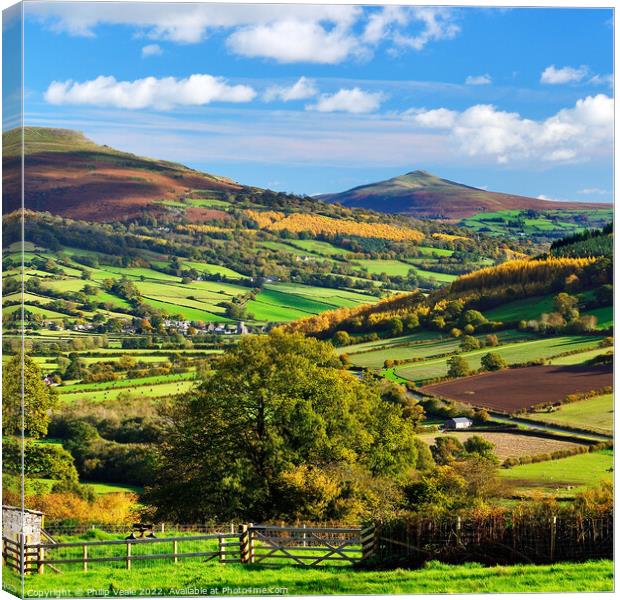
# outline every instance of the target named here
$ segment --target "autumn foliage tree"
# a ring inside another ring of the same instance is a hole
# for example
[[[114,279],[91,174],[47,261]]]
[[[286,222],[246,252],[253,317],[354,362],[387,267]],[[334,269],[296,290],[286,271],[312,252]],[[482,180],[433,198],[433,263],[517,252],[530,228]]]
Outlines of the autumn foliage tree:
[[[23,435],[35,438],[46,436],[49,421],[50,410],[56,405],[57,396],[55,389],[50,387],[44,382],[42,373],[37,365],[31,357],[16,353],[5,365],[3,369],[2,396],[3,435]]]
[[[346,479],[337,481],[338,490],[327,484],[325,473],[338,474],[364,473],[367,483],[383,476],[396,480],[415,466],[417,457],[413,423],[403,415],[403,406],[382,400],[379,387],[372,381],[360,380],[344,370],[331,345],[302,335],[273,331],[270,335],[245,337],[213,365],[213,370],[195,390],[175,400],[166,412],[168,428],[159,449],[156,483],[146,492],[146,501],[156,507],[156,517],[181,522],[243,518],[251,520],[291,517],[290,498],[297,484],[313,494],[326,494],[312,509],[312,517],[332,518],[341,514],[336,508],[350,501]],[[317,513],[316,505],[326,507]]]

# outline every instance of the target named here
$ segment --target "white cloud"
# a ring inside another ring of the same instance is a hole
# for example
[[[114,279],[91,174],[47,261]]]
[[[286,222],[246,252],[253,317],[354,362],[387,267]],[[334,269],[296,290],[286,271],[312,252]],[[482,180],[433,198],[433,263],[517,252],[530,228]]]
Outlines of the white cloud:
[[[208,104],[215,101],[226,102],[250,102],[257,94],[251,87],[244,85],[229,85],[225,79],[204,74],[195,74],[183,79],[168,77],[159,79],[152,77],[130,81],[118,81],[112,76],[100,76],[93,80],[86,81],[81,83],[69,80],[64,82],[55,81],[51,83],[44,95],[46,102],[57,105],[84,105],[133,109],[153,108],[160,110],[167,110],[177,106],[196,106]]]
[[[150,44],[143,47],[141,51],[142,57],[145,58],[153,56],[161,55],[163,52],[161,48],[158,44]]]
[[[551,65],[542,72],[540,82],[546,84],[561,84],[578,82],[584,79],[588,73],[588,67],[584,65],[577,68],[568,66],[560,68],[556,68],[555,65]]]
[[[491,105],[475,105],[462,112],[457,112],[446,109],[411,109],[402,115],[405,119],[412,119],[421,127],[446,130],[458,146],[459,151],[469,156],[492,158],[501,164],[522,160],[532,160],[552,162],[569,162],[588,159],[596,155],[610,155],[613,138],[613,99],[603,94],[579,99],[574,107],[561,110],[545,120],[537,121],[525,118],[517,113],[502,111]]]
[[[465,85],[487,85],[492,83],[492,77],[488,74],[485,74],[477,76],[468,76],[465,81]]]
[[[600,75],[602,74],[596,74],[590,78],[587,83],[593,85],[607,85],[613,88],[614,78],[612,74]]]
[[[94,37],[98,26],[104,24],[132,26],[137,30],[136,35],[156,40],[164,40],[180,43],[199,43],[214,32],[226,32],[229,51],[245,56],[268,58],[282,63],[303,62],[334,64],[350,58],[368,57],[380,45],[421,50],[430,42],[452,38],[461,30],[455,22],[457,12],[451,9],[432,7],[402,7],[388,6],[380,9],[350,5],[256,4],[235,5],[227,4],[156,3],[149,5],[138,3],[126,3],[120,8],[118,2],[96,3],[28,3],[25,9],[28,16],[34,16],[54,31],[77,36]]]
[[[581,195],[605,195],[609,193],[608,190],[607,190],[600,188],[594,187],[592,188],[585,188],[581,190],[580,189],[577,193]]]
[[[357,87],[352,89],[341,89],[333,95],[322,95],[315,104],[306,106],[307,109],[322,112],[346,112],[356,114],[370,113],[376,111],[379,107],[384,97],[382,93],[378,92],[366,92]]]
[[[269,58],[281,63],[308,62],[326,64],[334,64],[342,62],[350,56],[362,52],[357,39],[338,26],[328,30],[319,22],[306,22],[298,20],[282,20],[276,22],[245,27],[233,32],[227,40],[227,47],[235,53],[243,56]]]
[[[408,24],[410,20],[410,11],[406,7],[390,6],[385,6],[380,11],[371,13],[367,21],[362,37],[365,42],[371,44],[379,44],[386,36],[391,35],[392,28],[396,25],[404,26]]]
[[[267,89],[262,98],[267,102],[275,100],[281,100],[285,102],[296,100],[301,100],[313,97],[318,94],[318,89],[313,80],[307,78],[302,76],[291,86],[272,86]]]
[[[353,23],[362,12],[356,6],[251,4],[237,5],[198,3],[154,3],[149,5],[141,3],[121,3],[115,2],[95,3],[56,2],[52,3],[31,3],[25,9],[27,15],[37,17],[55,31],[77,36],[94,36],[98,26],[105,24],[133,26],[142,34],[153,39],[166,40],[182,43],[197,43],[203,40],[210,31],[233,28],[294,18],[310,22],[324,21],[346,27]]]
[[[458,112],[443,108],[430,110],[422,109],[411,109],[402,114],[407,118],[410,118],[417,124],[424,128],[441,129],[451,128],[454,124],[458,115]]]
[[[407,32],[398,32],[394,35],[393,40],[397,46],[411,48],[415,50],[421,50],[430,42],[454,38],[460,30],[460,27],[454,22],[455,14],[453,10],[443,7],[416,7],[411,9],[413,20],[422,24],[422,29],[413,35],[408,35]]]

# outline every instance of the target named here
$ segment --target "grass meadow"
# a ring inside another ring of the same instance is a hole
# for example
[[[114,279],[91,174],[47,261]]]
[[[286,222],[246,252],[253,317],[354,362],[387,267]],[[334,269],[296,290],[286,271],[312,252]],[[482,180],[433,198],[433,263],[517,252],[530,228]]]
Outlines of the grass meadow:
[[[600,396],[562,405],[551,413],[541,413],[527,414],[528,418],[550,424],[595,430],[603,433],[612,434],[614,425],[614,401],[612,393]]]
[[[346,567],[303,568],[288,566],[274,569],[251,565],[188,562],[176,565],[160,564],[130,571],[105,567],[98,567],[86,573],[46,574],[27,576],[25,590],[27,596],[47,595],[51,596],[120,595],[152,596],[195,595],[246,595],[250,594],[275,595],[396,594],[555,592],[592,592],[613,591],[613,561],[601,560],[577,564],[571,563],[485,567],[475,563],[454,566],[431,561],[423,568],[415,570],[398,569],[377,571]],[[16,578],[5,575],[5,585],[12,584]]]
[[[560,459],[516,466],[511,468],[500,470],[500,476],[506,481],[513,485],[515,493],[529,496],[539,494],[557,497],[573,497],[577,493],[589,487],[595,486],[604,480],[613,480],[613,450],[605,450],[597,452],[577,455]]]

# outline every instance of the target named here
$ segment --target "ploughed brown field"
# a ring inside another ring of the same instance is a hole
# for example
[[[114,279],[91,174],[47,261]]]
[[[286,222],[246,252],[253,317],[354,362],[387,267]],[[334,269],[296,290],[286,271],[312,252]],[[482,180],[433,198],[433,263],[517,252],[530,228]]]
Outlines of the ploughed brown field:
[[[440,396],[493,410],[511,412],[541,403],[558,401],[570,394],[579,393],[600,389],[613,384],[613,365],[578,366],[538,366],[515,369],[509,369],[472,376],[422,387],[421,392]]]

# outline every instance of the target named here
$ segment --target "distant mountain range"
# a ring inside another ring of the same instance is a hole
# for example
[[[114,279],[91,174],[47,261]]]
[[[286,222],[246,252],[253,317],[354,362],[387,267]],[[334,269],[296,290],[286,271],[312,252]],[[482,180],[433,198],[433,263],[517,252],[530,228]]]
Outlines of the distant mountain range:
[[[217,194],[259,190],[216,175],[201,172],[173,162],[142,157],[97,144],[78,131],[38,127],[25,127],[24,132],[25,164],[25,207],[37,211],[46,211],[71,218],[98,221],[111,221],[134,217],[147,212],[155,215],[165,210],[162,202],[213,192]],[[319,196],[318,200],[387,213],[400,213],[419,218],[459,219],[479,213],[510,209],[606,208],[610,205],[548,201],[521,196],[487,191],[440,178],[424,171],[414,171],[400,177],[357,187],[345,192]],[[21,205],[20,149],[21,139],[16,129],[3,134],[3,160],[4,212],[15,210]],[[220,211],[203,208],[188,209],[190,220],[200,221],[218,217]]]
[[[509,209],[529,209],[546,210],[566,208],[583,208],[594,209],[602,207],[596,204],[549,201],[524,196],[488,191],[440,178],[425,171],[417,170],[398,177],[375,183],[359,186],[344,192],[321,195],[320,200],[339,204],[349,207],[358,207],[388,213],[398,213],[420,218],[460,219],[482,212],[491,212]]]

